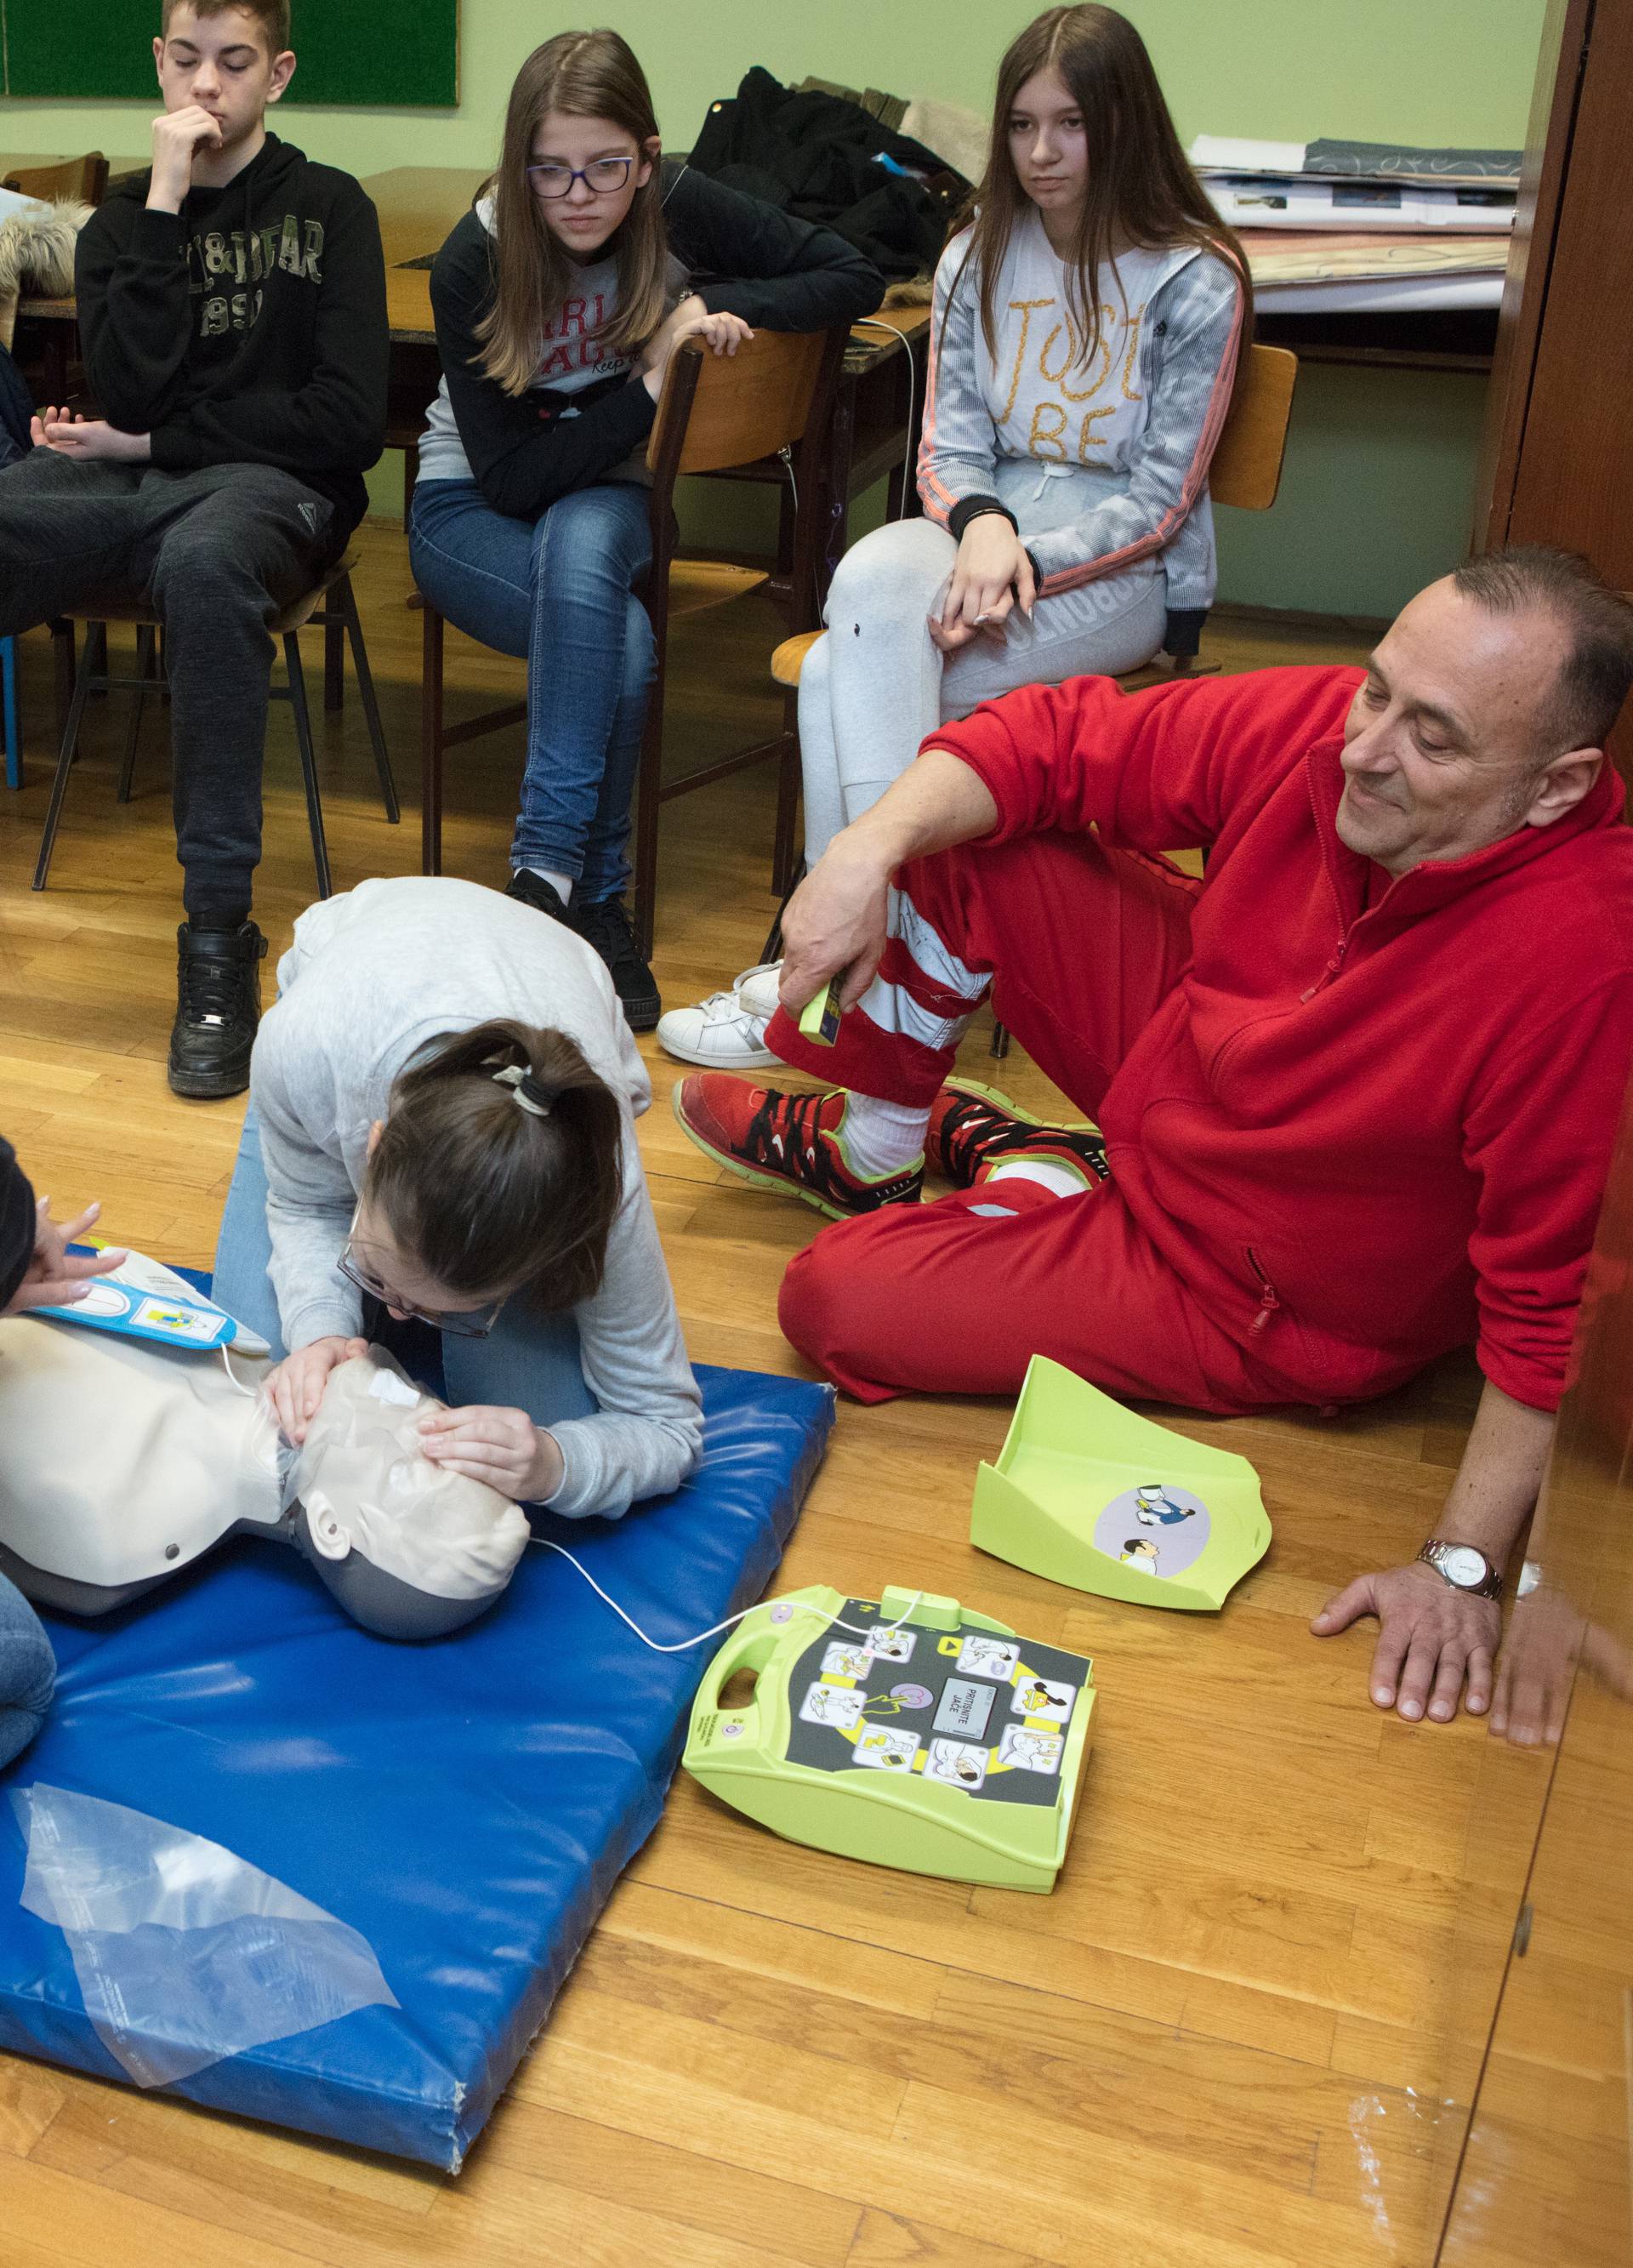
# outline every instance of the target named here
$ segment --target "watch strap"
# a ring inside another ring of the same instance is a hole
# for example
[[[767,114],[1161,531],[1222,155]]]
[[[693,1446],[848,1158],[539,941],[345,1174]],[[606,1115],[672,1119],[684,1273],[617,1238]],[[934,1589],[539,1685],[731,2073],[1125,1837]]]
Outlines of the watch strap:
[[[1504,1586],[1502,1574],[1477,1546],[1432,1537],[1422,1546],[1416,1556],[1417,1559],[1433,1567],[1451,1587],[1473,1596],[1496,1599],[1501,1596]],[[1446,1572],[1444,1563],[1445,1557],[1454,1551],[1473,1551],[1485,1568],[1485,1577],[1478,1583],[1471,1585],[1455,1581]]]

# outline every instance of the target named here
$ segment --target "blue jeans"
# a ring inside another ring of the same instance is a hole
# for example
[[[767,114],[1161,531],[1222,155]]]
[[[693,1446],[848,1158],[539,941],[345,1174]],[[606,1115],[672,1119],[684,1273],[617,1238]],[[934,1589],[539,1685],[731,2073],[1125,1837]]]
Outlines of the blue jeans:
[[[645,711],[656,666],[651,622],[631,587],[650,563],[649,492],[636,483],[607,482],[564,495],[533,525],[493,511],[474,481],[443,480],[416,486],[411,514],[409,561],[419,589],[450,622],[489,647],[527,660],[527,750],[511,863],[569,876],[584,902],[598,902],[622,890],[629,873],[625,854]]]
[[[416,1324],[395,1325],[380,1311],[369,1321],[374,1334],[423,1383],[439,1388],[453,1408],[478,1404],[523,1409],[536,1425],[597,1414],[599,1407],[584,1379],[577,1325],[571,1313],[539,1315],[519,1301],[507,1304],[489,1336],[467,1338]],[[268,1186],[254,1105],[248,1108],[216,1250],[213,1297],[225,1310],[268,1341],[277,1359],[284,1354],[280,1316],[268,1274],[272,1247],[267,1220]],[[442,1380],[434,1376],[439,1351]]]
[[[0,1769],[18,1755],[39,1730],[53,1695],[55,1665],[51,1648],[39,1619],[16,1588],[4,1578],[0,1576]]]

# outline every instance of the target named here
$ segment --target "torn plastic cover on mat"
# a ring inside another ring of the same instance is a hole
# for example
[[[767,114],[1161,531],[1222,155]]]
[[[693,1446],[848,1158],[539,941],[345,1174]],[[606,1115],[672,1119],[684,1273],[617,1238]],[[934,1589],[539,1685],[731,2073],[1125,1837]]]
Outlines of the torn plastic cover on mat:
[[[11,1793],[28,1850],[21,1905],[66,1934],[88,2017],[106,2047],[139,2087],[170,2085],[233,2054],[322,2026],[364,2007],[398,2005],[366,1940],[358,1933],[217,1844],[119,1804],[40,1782]]]

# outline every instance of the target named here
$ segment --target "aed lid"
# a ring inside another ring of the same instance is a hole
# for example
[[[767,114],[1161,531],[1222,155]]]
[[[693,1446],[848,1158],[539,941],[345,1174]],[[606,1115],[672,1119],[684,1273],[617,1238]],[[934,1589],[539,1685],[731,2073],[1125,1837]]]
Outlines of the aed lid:
[[[1245,1458],[1188,1438],[1136,1415],[1058,1363],[1037,1355],[1030,1364],[1007,1437],[997,1462],[979,1468],[972,1510],[970,1540],[979,1548],[1057,1583],[1128,1602],[1195,1611],[1217,1611],[1232,1587],[1262,1557],[1272,1535],[1256,1470]]]

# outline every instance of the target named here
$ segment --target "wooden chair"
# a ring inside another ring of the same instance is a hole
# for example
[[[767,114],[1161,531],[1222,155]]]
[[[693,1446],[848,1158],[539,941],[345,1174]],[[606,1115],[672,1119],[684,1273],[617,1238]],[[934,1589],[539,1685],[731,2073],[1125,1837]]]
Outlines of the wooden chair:
[[[119,606],[105,601],[67,618],[63,635],[70,641],[74,621],[85,625],[33,884],[37,892],[46,887],[55,842],[87,699],[94,692],[121,690],[134,693],[116,799],[129,801],[146,696],[163,688],[159,615],[138,600]],[[298,633],[313,625],[326,630],[326,691],[335,691],[334,639],[349,637],[387,821],[398,823],[400,809],[349,575],[357,560],[350,554],[333,566],[321,582],[280,614],[270,628],[283,644],[287,683],[272,688],[272,698],[288,698],[293,711],[320,898],[332,894],[309,707]],[[138,673],[135,677],[109,672],[106,630],[110,622],[133,623],[137,629]]]
[[[641,950],[650,954],[653,933],[658,818],[661,805],[771,757],[781,760],[773,887],[786,889],[794,861],[798,750],[789,719],[776,737],[665,784],[662,770],[667,630],[672,620],[725,604],[768,583],[770,571],[675,557],[673,499],[675,481],[682,475],[714,472],[786,454],[797,491],[791,610],[796,626],[815,624],[823,510],[822,450],[850,331],[842,325],[825,333],[794,335],[761,331],[732,357],[717,357],[689,340],[671,357],[646,455],[651,474],[651,564],[640,594],[653,625],[658,662],[641,751],[635,838],[633,915]],[[526,718],[526,703],[512,703],[448,728],[444,723],[443,616],[422,596],[423,644],[422,734],[424,873],[440,872],[443,756],[448,749]]]
[[[18,169],[7,175],[0,187],[45,201],[73,201],[94,206],[99,204],[106,190],[109,170],[108,160],[100,151],[95,151],[60,164]]]

